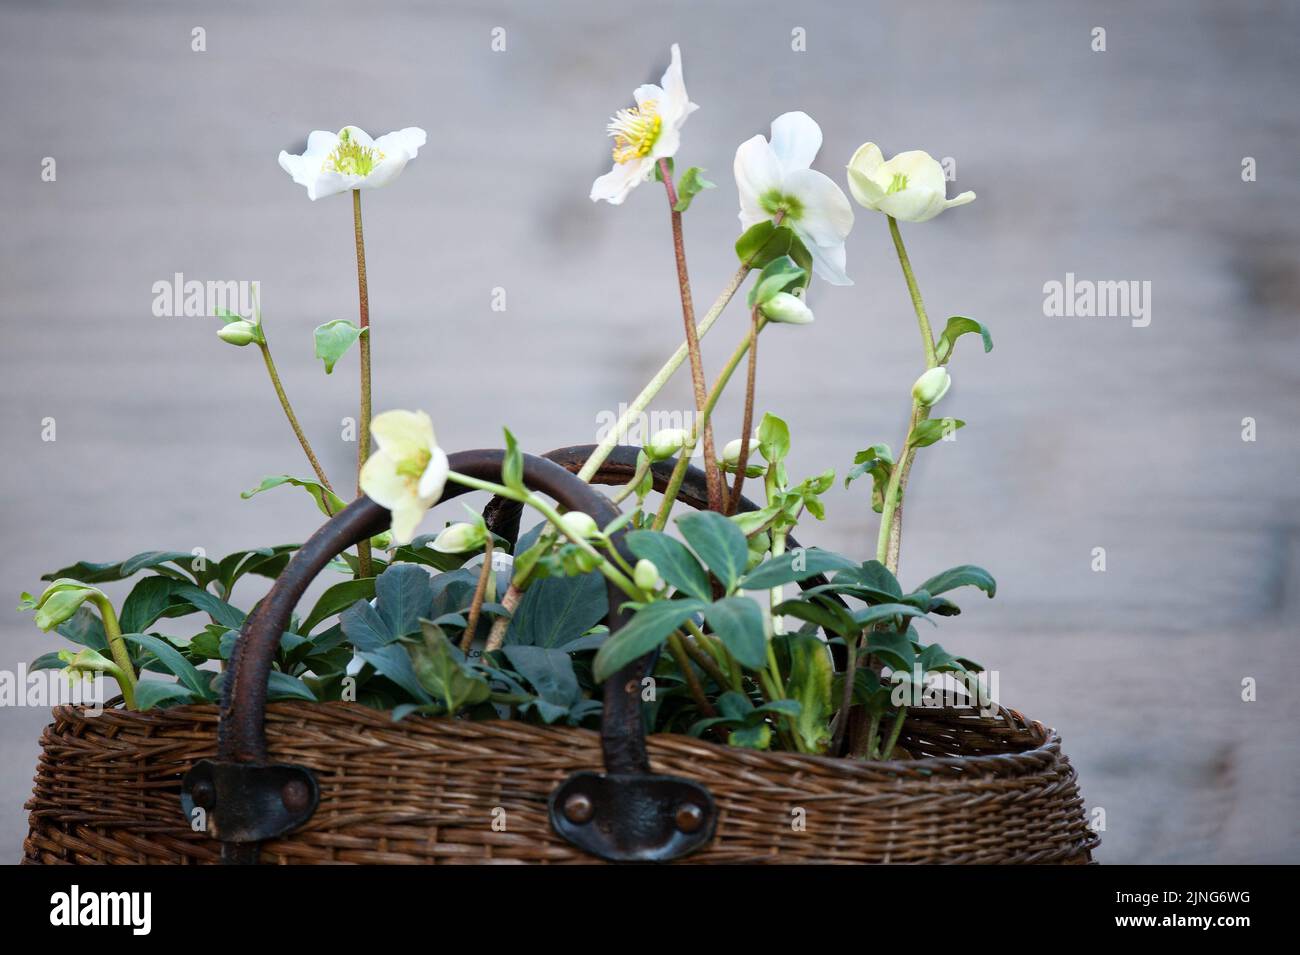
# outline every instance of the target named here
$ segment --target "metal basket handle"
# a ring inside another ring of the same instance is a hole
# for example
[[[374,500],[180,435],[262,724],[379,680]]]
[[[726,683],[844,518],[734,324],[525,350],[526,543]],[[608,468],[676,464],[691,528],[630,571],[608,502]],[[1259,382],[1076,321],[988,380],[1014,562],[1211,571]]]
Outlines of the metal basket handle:
[[[217,759],[195,764],[182,783],[182,805],[189,817],[197,807],[206,811],[210,832],[223,843],[222,859],[230,863],[255,863],[259,842],[290,832],[310,819],[320,798],[315,774],[304,767],[268,764],[264,722],[268,678],[274,654],[294,608],[313,579],[340,553],[389,527],[389,511],[364,496],[333,517],[300,548],[241,629],[223,687]],[[551,823],[558,833],[583,850],[613,861],[674,859],[709,842],[716,824],[716,807],[706,788],[693,781],[650,773],[640,708],[641,681],[653,660],[649,655],[626,666],[605,682],[601,736],[605,773],[573,773],[551,795]],[[523,480],[529,488],[552,497],[563,509],[587,512],[601,527],[616,519],[620,511],[600,492],[551,460],[525,454]],[[479,449],[450,455],[451,470],[484,480],[499,480],[505,452]],[[617,609],[625,596],[611,585],[609,623],[611,634],[621,627],[627,616]],[[469,489],[448,483],[442,499],[457,497]],[[621,533],[613,538],[621,548]]]

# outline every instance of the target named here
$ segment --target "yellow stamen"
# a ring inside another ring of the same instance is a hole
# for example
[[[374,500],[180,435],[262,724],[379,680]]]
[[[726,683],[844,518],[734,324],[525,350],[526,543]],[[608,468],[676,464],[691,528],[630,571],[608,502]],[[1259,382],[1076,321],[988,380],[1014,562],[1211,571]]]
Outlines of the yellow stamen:
[[[340,174],[367,176],[373,171],[374,167],[384,159],[384,153],[376,148],[364,146],[351,137],[350,128],[345,127],[340,133],[339,141],[334,150],[327,157],[322,168],[326,171],[332,169]]]
[[[619,110],[608,125],[608,134],[616,140],[611,154],[616,163],[623,164],[649,155],[662,130],[662,120],[657,111],[657,103],[652,100],[647,100],[638,106]]]

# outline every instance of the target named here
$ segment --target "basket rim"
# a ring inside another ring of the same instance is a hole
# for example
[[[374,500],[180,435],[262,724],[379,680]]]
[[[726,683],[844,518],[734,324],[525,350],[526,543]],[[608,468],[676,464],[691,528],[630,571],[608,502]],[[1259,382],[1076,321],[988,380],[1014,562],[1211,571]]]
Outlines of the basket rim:
[[[985,717],[977,710],[947,707],[915,708],[911,713],[938,723],[958,726],[978,723],[1037,738],[1036,746],[1002,752],[952,756],[928,756],[911,760],[865,760],[823,755],[753,750],[730,746],[678,733],[650,733],[646,737],[651,756],[686,756],[740,765],[752,770],[766,769],[872,781],[949,779],[967,777],[1015,777],[1042,771],[1063,759],[1059,733],[1013,709],[999,706],[997,717]],[[463,720],[415,713],[394,722],[387,712],[353,702],[292,700],[269,703],[266,708],[267,722],[291,722],[309,714],[337,716],[344,713],[355,721],[422,734],[452,731],[463,735],[525,738],[581,738],[599,752],[599,731],[577,727],[536,725],[510,720]],[[64,704],[51,709],[53,720],[93,725],[105,719],[118,723],[211,723],[215,729],[220,717],[220,705],[203,702],[141,712],[106,705],[98,716],[87,716],[82,705]],[[598,757],[591,768],[598,770]]]

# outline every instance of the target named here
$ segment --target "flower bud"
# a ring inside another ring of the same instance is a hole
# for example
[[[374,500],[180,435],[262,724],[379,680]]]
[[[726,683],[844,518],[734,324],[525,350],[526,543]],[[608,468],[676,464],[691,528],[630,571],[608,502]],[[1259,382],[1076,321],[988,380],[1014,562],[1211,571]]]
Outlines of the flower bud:
[[[787,292],[779,292],[760,306],[764,315],[771,321],[780,323],[799,324],[808,324],[814,322],[814,314],[801,298]]]
[[[723,464],[734,469],[739,464],[743,441],[741,437],[727,443],[724,447],[721,460]],[[758,448],[759,440],[757,433],[749,440],[748,457],[752,457],[754,453]]]
[[[947,392],[951,384],[951,378],[946,368],[940,366],[928,370],[917,379],[912,388],[912,395],[916,401],[926,407],[934,406]]]
[[[571,511],[562,516],[561,520],[566,530],[574,536],[585,539],[590,539],[599,535],[599,529],[594,519],[583,511]]]
[[[483,547],[487,538],[486,528],[482,525],[466,522],[450,524],[439,533],[431,545],[433,549],[441,553],[456,554],[477,550]]]
[[[228,323],[218,330],[217,334],[223,341],[241,347],[259,340],[258,328],[254,323],[244,320],[236,320]]]
[[[657,567],[652,561],[642,558],[636,564],[634,570],[634,581],[637,587],[647,591],[657,591],[662,584]]]
[[[686,429],[670,428],[657,431],[645,446],[644,450],[652,461],[664,460],[677,455],[690,440],[690,433]]]

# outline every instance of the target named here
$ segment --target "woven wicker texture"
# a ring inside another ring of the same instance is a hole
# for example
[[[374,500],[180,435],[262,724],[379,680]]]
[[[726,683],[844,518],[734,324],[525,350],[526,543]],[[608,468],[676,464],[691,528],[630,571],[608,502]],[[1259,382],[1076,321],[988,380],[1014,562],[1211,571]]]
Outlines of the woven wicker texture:
[[[744,750],[671,734],[648,737],[654,771],[691,778],[708,786],[721,810],[717,834],[710,846],[683,861],[695,863],[1087,863],[1099,839],[1087,828],[1076,778],[1055,734],[1007,709],[996,719],[981,718],[968,710],[912,710],[901,743],[919,759],[880,763]],[[266,863],[594,863],[549,828],[546,798],[567,773],[601,766],[598,735],[591,731],[531,726],[519,723],[410,718],[395,724],[385,713],[354,704],[277,703],[267,707],[267,734],[272,760],[308,766],[319,775],[321,804],[306,827],[262,847]],[[216,706],[186,706],[143,714],[113,709],[88,719],[75,707],[58,707],[43,736],[23,862],[39,864],[213,863],[219,860],[219,843],[191,830],[179,806],[180,777],[195,761],[216,755]]]

